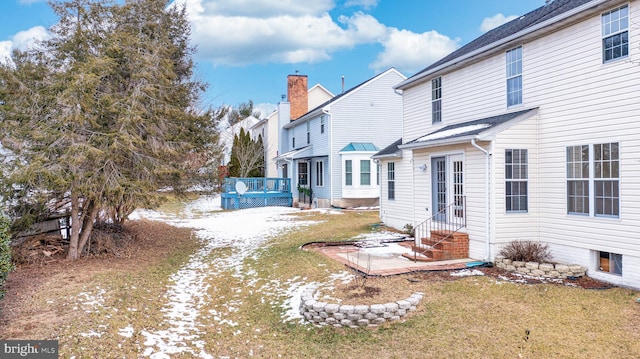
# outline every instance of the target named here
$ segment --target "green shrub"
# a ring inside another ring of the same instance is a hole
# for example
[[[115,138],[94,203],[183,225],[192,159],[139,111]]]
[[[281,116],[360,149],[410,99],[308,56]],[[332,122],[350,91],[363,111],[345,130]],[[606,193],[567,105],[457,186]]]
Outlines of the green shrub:
[[[413,237],[415,236],[415,229],[413,225],[411,224],[405,224],[404,229],[404,234],[405,232],[408,236]]]
[[[5,292],[2,288],[5,282],[9,272],[13,269],[13,264],[11,258],[10,237],[10,233],[9,228],[10,224],[8,219],[0,213],[0,300],[4,297]]]
[[[520,241],[516,240],[508,243],[500,250],[499,255],[501,255],[508,259],[515,261],[544,263],[551,260],[552,256],[547,244],[545,243],[534,241]]]

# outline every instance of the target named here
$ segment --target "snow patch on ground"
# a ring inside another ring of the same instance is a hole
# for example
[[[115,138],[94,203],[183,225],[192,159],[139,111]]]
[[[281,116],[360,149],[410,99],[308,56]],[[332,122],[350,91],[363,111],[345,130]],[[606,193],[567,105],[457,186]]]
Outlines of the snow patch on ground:
[[[242,288],[236,288],[235,297],[228,300],[223,308],[209,310],[207,314],[202,312],[202,308],[210,299],[207,293],[214,278],[230,270],[233,276],[242,279],[246,278],[251,286],[255,286],[255,270],[243,267],[245,259],[253,257],[272,237],[297,227],[311,224],[311,221],[294,221],[288,214],[300,211],[289,207],[272,207],[256,208],[226,212],[220,212],[220,198],[216,196],[205,196],[186,204],[184,215],[177,219],[175,215],[146,210],[135,211],[130,217],[160,220],[178,227],[194,228],[199,239],[203,241],[203,248],[193,255],[185,266],[171,276],[171,284],[165,295],[167,302],[163,308],[165,320],[158,326],[166,329],[152,331],[144,329],[140,332],[145,338],[143,355],[152,358],[167,358],[173,355],[184,353],[203,358],[212,357],[204,351],[204,342],[199,339],[202,333],[198,319],[202,316],[209,316],[219,325],[235,327],[238,323],[226,318],[227,314],[236,312],[243,303],[241,299]],[[275,283],[263,288],[269,296],[291,296],[290,301],[295,301],[296,294],[305,284],[300,279],[285,283],[286,288],[281,288],[282,284]],[[209,256],[213,251],[221,248],[230,249],[230,254],[226,256]],[[299,308],[299,303],[287,302],[285,306]],[[288,310],[285,318],[294,318],[295,314]]]

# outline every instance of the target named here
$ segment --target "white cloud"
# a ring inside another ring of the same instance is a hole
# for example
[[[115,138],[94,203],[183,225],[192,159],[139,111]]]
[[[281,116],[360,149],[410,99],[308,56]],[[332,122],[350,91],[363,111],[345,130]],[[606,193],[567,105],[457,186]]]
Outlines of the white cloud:
[[[12,42],[10,41],[0,41],[0,63],[5,63],[6,59],[10,57],[12,49]]]
[[[501,13],[498,13],[492,17],[484,18],[480,27],[481,32],[486,32],[490,30],[508,22],[518,17],[518,16],[514,15],[506,16]]]
[[[359,11],[333,19],[328,12],[335,7],[334,0],[322,0],[307,2],[288,0],[277,2],[269,0],[176,0],[173,5],[185,5],[192,27],[192,42],[198,46],[197,58],[202,61],[208,61],[215,65],[243,66],[253,64],[276,63],[316,63],[330,60],[334,53],[351,49],[362,44],[380,44],[384,49],[369,67],[380,70],[393,66],[402,71],[409,71],[421,68],[456,49],[459,45],[459,41],[432,31],[419,34],[386,26],[370,15]],[[379,0],[348,0],[345,5],[366,8],[377,6]]]
[[[36,42],[48,39],[50,35],[47,30],[42,26],[36,26],[27,30],[18,32],[13,36],[12,40],[13,44],[13,48],[16,48],[22,50],[32,47],[36,44]]]
[[[40,26],[36,26],[24,31],[21,31],[12,36],[11,40],[5,41],[0,41],[0,61],[5,61],[5,59],[10,57],[11,53],[14,49],[25,50],[33,47],[40,41],[48,39],[50,35],[44,27]]]
[[[384,51],[378,55],[377,59],[368,66],[378,71],[392,66],[402,71],[412,72],[422,68],[432,63],[448,54],[458,48],[460,39],[452,39],[435,31],[431,31],[420,34],[415,33],[405,30],[391,29],[389,36],[383,43]]]

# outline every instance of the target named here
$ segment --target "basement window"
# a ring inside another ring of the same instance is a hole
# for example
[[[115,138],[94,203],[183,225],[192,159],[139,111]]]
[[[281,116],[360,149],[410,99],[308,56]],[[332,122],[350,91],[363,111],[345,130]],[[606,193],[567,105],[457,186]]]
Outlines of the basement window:
[[[622,275],[622,255],[613,253],[600,251],[599,254],[599,271],[620,275]]]

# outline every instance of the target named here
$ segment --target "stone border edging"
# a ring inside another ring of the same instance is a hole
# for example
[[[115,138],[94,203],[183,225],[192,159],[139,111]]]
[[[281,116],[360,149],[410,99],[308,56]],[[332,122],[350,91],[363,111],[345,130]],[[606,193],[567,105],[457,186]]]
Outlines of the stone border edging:
[[[315,300],[313,297],[318,287],[309,287],[301,295],[301,299],[300,312],[307,321],[319,326],[327,326],[356,328],[370,326],[377,326],[386,322],[392,322],[397,321],[410,312],[415,311],[418,304],[423,297],[424,293],[420,292],[416,292],[406,299],[383,304],[363,305],[344,305],[324,302]]]
[[[502,256],[496,256],[494,262],[496,267],[523,274],[539,277],[563,279],[570,277],[579,277],[586,276],[587,268],[579,265],[571,265],[559,264],[545,263],[529,262],[513,261]]]

